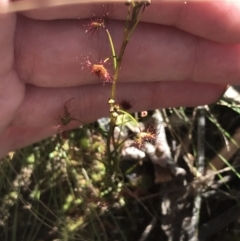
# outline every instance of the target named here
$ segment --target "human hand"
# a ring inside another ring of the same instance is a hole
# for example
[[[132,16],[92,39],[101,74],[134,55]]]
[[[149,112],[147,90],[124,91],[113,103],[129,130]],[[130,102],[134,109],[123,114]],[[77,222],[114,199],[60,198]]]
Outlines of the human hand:
[[[90,55],[93,61],[103,59],[110,55],[108,42],[103,34],[89,38],[85,33],[86,27],[86,18],[92,18],[92,13],[101,15],[101,7],[89,3],[36,10],[17,14],[0,14],[0,46],[1,50],[0,79],[0,157],[4,156],[7,152],[27,145],[45,138],[59,131],[57,127],[56,118],[61,114],[65,102],[74,99],[73,116],[85,123],[107,115],[109,110],[107,103],[110,91],[110,84],[102,85],[98,79],[87,71],[81,69],[85,58]],[[117,99],[131,99],[134,92],[134,103],[133,110],[138,110],[177,106],[193,106],[206,104],[216,101],[223,93],[227,84],[238,84],[240,80],[240,30],[240,3],[236,1],[186,1],[161,1],[153,0],[151,6],[146,8],[142,18],[143,22],[139,24],[128,46],[123,60],[118,87],[118,94]],[[116,46],[120,46],[127,9],[122,2],[116,5],[110,29]],[[80,123],[72,122],[68,128],[76,127]],[[7,0],[0,0],[0,6],[6,4]]]

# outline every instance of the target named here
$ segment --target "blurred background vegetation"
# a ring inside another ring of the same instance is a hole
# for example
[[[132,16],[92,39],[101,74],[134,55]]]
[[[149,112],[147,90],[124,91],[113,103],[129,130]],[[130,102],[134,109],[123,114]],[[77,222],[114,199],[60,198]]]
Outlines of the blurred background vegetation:
[[[109,174],[106,159],[106,144],[108,124],[103,124],[99,121],[90,125],[81,127],[75,130],[64,133],[65,139],[58,135],[12,153],[0,161],[0,241],[52,241],[61,240],[72,241],[77,240],[92,241],[125,241],[190,240],[190,233],[192,229],[192,221],[194,205],[197,196],[202,197],[200,205],[195,238],[199,236],[201,240],[240,240],[239,213],[239,150],[238,129],[240,124],[239,119],[239,104],[237,100],[224,97],[217,104],[203,107],[201,113],[198,108],[173,108],[161,110],[163,121],[157,124],[162,125],[174,164],[174,171],[169,163],[165,165],[159,165],[153,162],[146,153],[139,148],[134,147],[133,134],[134,127],[128,121],[121,124],[116,138],[123,141],[118,150],[117,160],[114,165],[118,172]],[[199,174],[197,162],[199,151],[204,151],[205,170],[209,177]],[[147,117],[139,118],[139,124],[146,127],[154,112],[149,111]],[[201,127],[204,132],[203,139],[199,139],[199,117],[204,117],[205,124]],[[218,166],[217,170],[210,172],[209,162],[212,166]],[[134,153],[126,155],[126,150],[131,147]],[[178,170],[184,170],[180,176]],[[232,213],[224,213],[234,209]],[[179,230],[178,234],[174,233]]]

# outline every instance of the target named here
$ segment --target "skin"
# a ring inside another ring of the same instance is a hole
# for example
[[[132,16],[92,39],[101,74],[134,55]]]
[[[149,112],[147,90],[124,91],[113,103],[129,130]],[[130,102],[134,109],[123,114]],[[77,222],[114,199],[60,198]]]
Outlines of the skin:
[[[94,64],[110,56],[109,44],[104,32],[95,33],[90,37],[85,33],[88,22],[87,18],[91,18],[93,13],[101,16],[102,7],[89,3],[51,8],[47,8],[26,12],[0,15],[0,108],[0,158],[8,152],[25,146],[45,138],[59,131],[56,125],[66,103],[73,116],[85,123],[93,121],[102,116],[107,116],[109,109],[107,102],[110,92],[110,84],[102,85],[101,80],[91,74],[85,66],[87,56]],[[192,106],[208,104],[218,100],[225,90],[228,84],[240,84],[240,2],[232,0],[189,1],[185,5],[183,1],[161,1],[153,0],[152,6],[146,7],[142,20],[132,38],[125,54],[117,90],[118,94],[117,99],[131,99],[134,92],[134,110],[140,110],[178,106]],[[125,17],[127,9],[122,2],[114,7],[109,29],[113,37],[114,43],[118,50],[121,43]],[[68,128],[73,128],[80,124],[73,120]],[[0,0],[0,4],[8,4],[8,0]],[[106,63],[105,67],[111,69],[111,65]]]

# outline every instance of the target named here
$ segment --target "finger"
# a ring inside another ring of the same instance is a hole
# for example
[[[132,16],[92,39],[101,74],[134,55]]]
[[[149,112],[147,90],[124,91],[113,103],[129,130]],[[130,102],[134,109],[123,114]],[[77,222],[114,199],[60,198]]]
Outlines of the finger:
[[[73,106],[70,105],[69,108],[73,108],[71,113],[72,117],[88,122],[96,119],[101,116],[108,115],[109,107],[107,104],[107,97],[109,93],[106,88],[101,88],[98,86],[91,86],[63,89],[49,89],[29,86],[27,90],[26,98],[19,112],[16,116],[12,124],[0,137],[0,158],[7,154],[8,152],[41,140],[59,132],[59,130],[56,125],[56,117],[62,114],[64,104],[71,99],[77,102],[70,102]],[[123,84],[119,85],[118,100],[129,100],[133,105],[132,111],[136,110],[151,109],[171,106],[192,105],[200,105],[213,102],[218,98],[224,90],[223,86],[208,84],[178,83],[166,82],[164,83],[134,84]],[[79,122],[74,121],[65,128],[73,128],[79,126]],[[137,95],[132,99],[133,88]]]
[[[82,123],[88,123],[93,121],[100,117],[109,115],[109,106],[107,102],[110,94],[110,86],[90,85],[92,86],[84,86],[68,88],[42,88],[28,85],[25,99],[19,111],[11,124],[13,126],[23,126],[36,127],[53,126],[59,124],[60,119],[64,112],[65,107],[70,114],[71,118],[79,120]],[[151,83],[133,84],[119,84],[118,91],[117,101],[120,102],[123,100],[129,101],[133,108],[129,111],[136,111],[153,109],[158,108],[182,106],[193,106],[202,105],[216,101],[225,90],[224,86],[219,85],[184,82],[161,82],[157,83],[149,82]],[[73,121],[72,125],[79,126],[79,121]],[[136,94],[132,98],[132,93]]]
[[[0,116],[0,136],[2,133],[12,120],[16,113],[24,98],[25,88],[25,86],[19,80],[16,75],[17,74],[12,71],[7,74],[7,75],[0,77],[0,109],[1,107]]]
[[[126,82],[173,81],[181,81],[185,80],[197,82],[205,82],[223,84],[238,84],[240,77],[240,45],[230,45],[217,43],[193,36],[173,28],[156,25],[141,24],[137,29],[125,53],[120,74],[120,82]],[[89,40],[85,33],[85,29],[82,22],[73,20],[53,21],[49,22],[43,21],[30,20],[23,17],[18,19],[18,27],[16,33],[16,50],[15,52],[16,60],[15,64],[20,77],[24,82],[45,87],[63,87],[80,85],[101,83],[100,79],[90,73],[85,63],[88,56],[92,63],[98,63],[111,55],[107,38],[102,31],[101,37],[94,36]],[[116,46],[121,46],[122,34],[123,25],[116,22],[112,31],[112,36]],[[113,73],[109,64],[110,61],[104,65]]]
[[[240,2],[235,0],[214,0],[202,1],[190,0],[186,1],[182,0],[176,0],[174,1],[153,1],[151,5],[145,9],[142,21],[173,26],[201,37],[216,41],[222,42],[235,43],[240,41],[240,32],[239,28],[240,18]],[[91,18],[93,13],[97,16],[101,16],[103,12],[103,8],[99,4],[87,3],[81,3],[83,4],[67,5],[51,8],[50,7],[32,11],[28,11],[24,13],[27,16],[32,18],[48,20],[53,19],[82,19]],[[113,8],[113,19],[125,20],[127,7],[120,3]],[[33,0],[31,2],[37,2],[39,1]]]
[[[24,95],[24,87],[23,83],[21,83],[17,77],[16,73],[12,70],[13,66],[14,58],[14,35],[16,20],[15,14],[2,14],[0,17],[0,50],[1,48],[0,55],[0,135],[12,119],[16,111],[20,105],[23,99]],[[0,0],[0,6],[7,5],[7,1]]]

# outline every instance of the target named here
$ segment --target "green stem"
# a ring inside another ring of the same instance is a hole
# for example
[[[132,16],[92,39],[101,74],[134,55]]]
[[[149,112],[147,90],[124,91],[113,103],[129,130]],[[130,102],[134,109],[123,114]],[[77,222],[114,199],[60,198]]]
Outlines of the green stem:
[[[114,79],[113,81],[111,93],[111,97],[114,101],[115,100],[116,92],[116,88],[119,72],[119,71],[121,64],[121,60],[123,56],[123,54],[127,44],[126,45],[125,41],[127,34],[129,22],[130,20],[131,6],[129,6],[127,16],[126,22],[124,30],[124,38],[123,43],[121,47],[120,53],[117,58],[116,61],[117,65],[115,69]]]
[[[118,61],[117,66],[117,68],[116,68],[113,81],[111,95],[111,99],[115,100],[116,94],[116,87],[119,74],[120,64],[118,60],[117,63]]]
[[[112,88],[111,97],[114,101],[115,100],[116,94],[116,87],[118,78],[123,56],[128,43],[130,40],[133,33],[136,28],[136,27],[139,22],[141,17],[140,10],[144,7],[144,3],[145,2],[136,4],[133,0],[132,3],[132,14],[130,14],[131,10],[131,6],[129,6],[127,18],[125,27],[124,31],[124,35],[123,42],[121,47],[120,52],[117,59],[117,66],[115,70],[115,73]]]
[[[112,86],[111,97],[114,101],[115,100],[116,94],[116,90],[117,82],[119,74],[119,72],[121,65],[122,60],[126,47],[128,43],[128,41],[126,37],[125,38],[126,32],[124,35],[124,40],[120,50],[120,52],[117,59],[117,68],[115,70],[114,78]]]
[[[117,62],[115,50],[111,35],[109,31],[108,30],[107,28],[106,31],[109,41],[112,53],[113,59],[114,70],[116,70],[117,66]]]
[[[106,30],[110,44],[111,50],[112,50],[113,58],[114,70],[115,70],[111,93],[111,99],[115,100],[116,96],[116,89],[117,83],[119,76],[119,72],[121,65],[123,56],[126,48],[136,27],[138,24],[141,17],[141,13],[140,12],[145,3],[143,2],[139,3],[139,2],[132,1],[132,6],[130,5],[128,9],[127,17],[125,26],[124,31],[123,43],[122,44],[119,55],[116,57],[114,46],[111,36],[108,30],[106,28]],[[108,133],[107,142],[107,149],[109,164],[109,168],[111,167],[111,163],[113,158],[114,158],[114,154],[111,150],[110,146],[111,142],[111,138],[112,139],[114,144],[114,134],[115,122],[115,118],[111,117],[111,120],[110,129]],[[122,110],[120,110],[121,113],[126,114],[138,125],[137,121],[128,113]]]

